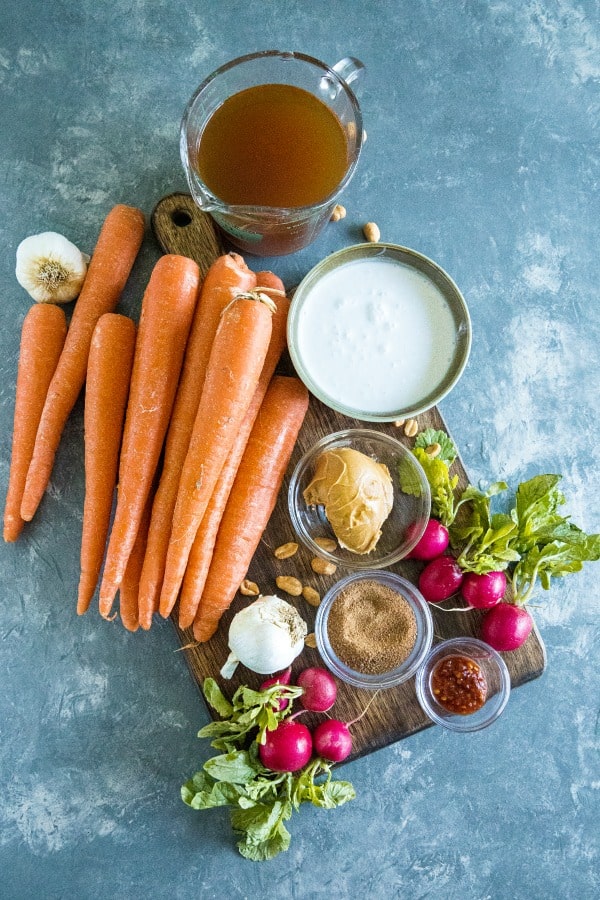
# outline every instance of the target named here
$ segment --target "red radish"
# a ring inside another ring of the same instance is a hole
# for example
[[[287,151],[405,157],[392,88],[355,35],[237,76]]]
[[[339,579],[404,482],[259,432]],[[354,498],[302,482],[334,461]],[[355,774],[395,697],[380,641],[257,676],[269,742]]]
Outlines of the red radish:
[[[448,530],[442,523],[435,519],[430,518],[426,526],[423,534],[413,549],[407,554],[407,558],[422,560],[432,560],[442,555],[447,548],[449,543],[449,534]],[[411,530],[413,535],[417,528],[416,523],[407,529],[407,538],[411,538]]]
[[[466,574],[460,588],[462,596],[471,607],[481,609],[487,609],[496,605],[503,598],[506,588],[506,577],[503,571],[494,571],[483,574],[470,572]]]
[[[352,737],[347,724],[335,719],[326,719],[317,726],[313,732],[313,742],[316,753],[325,759],[334,762],[341,762],[349,756],[352,750]]]
[[[337,692],[337,685],[332,675],[324,669],[316,667],[311,667],[302,671],[296,679],[296,684],[304,690],[300,698],[301,705],[307,710],[318,712],[324,712],[330,709],[335,703]]]
[[[493,648],[499,651],[508,651],[515,650],[523,644],[531,632],[533,625],[533,620],[527,609],[505,602],[500,602],[486,613],[482,622],[481,633],[481,638]]]
[[[266,730],[266,743],[259,745],[259,754],[262,764],[268,769],[278,772],[293,772],[303,767],[310,759],[313,747],[311,733],[305,725],[285,718],[274,730]]]
[[[261,683],[258,691],[263,691],[276,685],[287,685],[290,683],[291,675],[291,665],[288,668],[276,675],[272,676]],[[289,699],[281,698],[278,704],[278,710],[281,711],[287,708],[289,704]]]
[[[440,556],[428,563],[421,573],[419,580],[419,589],[426,600],[431,603],[438,603],[447,599],[460,588],[464,575],[455,559],[450,556]]]
[[[376,691],[360,714],[350,722],[346,723],[336,719],[328,719],[318,725],[313,732],[313,745],[318,755],[331,762],[341,762],[349,756],[352,750],[352,737],[349,729],[364,716],[379,692]]]

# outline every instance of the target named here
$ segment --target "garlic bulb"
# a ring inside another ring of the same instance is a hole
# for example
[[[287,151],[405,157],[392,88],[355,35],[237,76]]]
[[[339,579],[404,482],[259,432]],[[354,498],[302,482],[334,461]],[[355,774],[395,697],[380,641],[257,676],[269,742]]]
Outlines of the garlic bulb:
[[[240,662],[253,671],[262,674],[270,674],[287,668],[303,649],[307,628],[306,624],[293,606],[275,595],[260,597],[235,615],[230,625],[228,642],[231,652],[221,671],[222,678],[230,678]]]
[[[16,254],[16,276],[20,285],[25,288],[36,302],[66,303],[76,298],[82,287],[90,257],[79,250],[75,245],[62,235],[55,232],[44,232],[26,238],[19,244]]]

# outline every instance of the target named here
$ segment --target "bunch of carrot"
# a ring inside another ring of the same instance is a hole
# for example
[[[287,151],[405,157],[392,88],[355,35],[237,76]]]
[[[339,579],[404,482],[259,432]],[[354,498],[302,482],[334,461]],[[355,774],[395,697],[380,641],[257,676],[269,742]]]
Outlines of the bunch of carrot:
[[[100,580],[99,609],[108,618],[118,591],[121,619],[126,629],[149,628],[155,611],[170,616],[179,596],[180,627],[193,626],[198,641],[210,638],[241,583],[269,518],[308,405],[308,394],[297,378],[272,377],[285,344],[288,304],[281,280],[269,272],[253,273],[238,254],[229,253],[216,260],[201,285],[199,267],[189,258],[165,255],[155,266],[144,295],[139,325],[113,312],[141,243],[144,219],[140,211],[118,205],[105,220],[68,332],[63,311],[48,305],[33,307],[24,322],[18,371],[12,458],[4,521],[4,540],[16,540],[25,521],[32,518],[47,486],[63,427],[85,381],[85,498],[77,611],[86,612]],[[112,528],[110,522],[116,486],[117,497]]]

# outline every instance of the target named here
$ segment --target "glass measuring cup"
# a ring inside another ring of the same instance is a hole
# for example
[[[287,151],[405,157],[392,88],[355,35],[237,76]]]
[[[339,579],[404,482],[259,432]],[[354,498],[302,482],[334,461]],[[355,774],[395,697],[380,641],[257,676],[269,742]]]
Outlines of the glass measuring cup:
[[[364,72],[363,64],[351,57],[344,58],[332,67],[309,56],[295,52],[263,51],[232,60],[208,76],[190,99],[182,120],[180,136],[180,154],[192,196],[201,209],[209,213],[236,247],[258,256],[274,256],[292,253],[312,242],[327,222],[339,196],[351,179],[358,161],[363,140],[362,115],[352,85],[356,86]],[[289,85],[307,91],[324,103],[336,116],[343,129],[347,147],[347,167],[342,179],[329,195],[311,205],[283,207],[235,204],[225,202],[209,189],[198,172],[197,159],[202,134],[210,117],[230,97],[246,89],[267,84]]]

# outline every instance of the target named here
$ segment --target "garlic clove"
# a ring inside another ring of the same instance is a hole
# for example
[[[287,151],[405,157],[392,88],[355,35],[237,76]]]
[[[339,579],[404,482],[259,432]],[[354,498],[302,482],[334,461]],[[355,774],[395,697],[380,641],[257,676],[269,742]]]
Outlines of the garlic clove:
[[[85,278],[90,257],[82,252],[71,242],[61,234],[54,232],[45,232],[25,238],[19,245],[16,254],[16,276],[19,283],[30,295],[37,302],[66,303],[76,298],[79,294]]]

